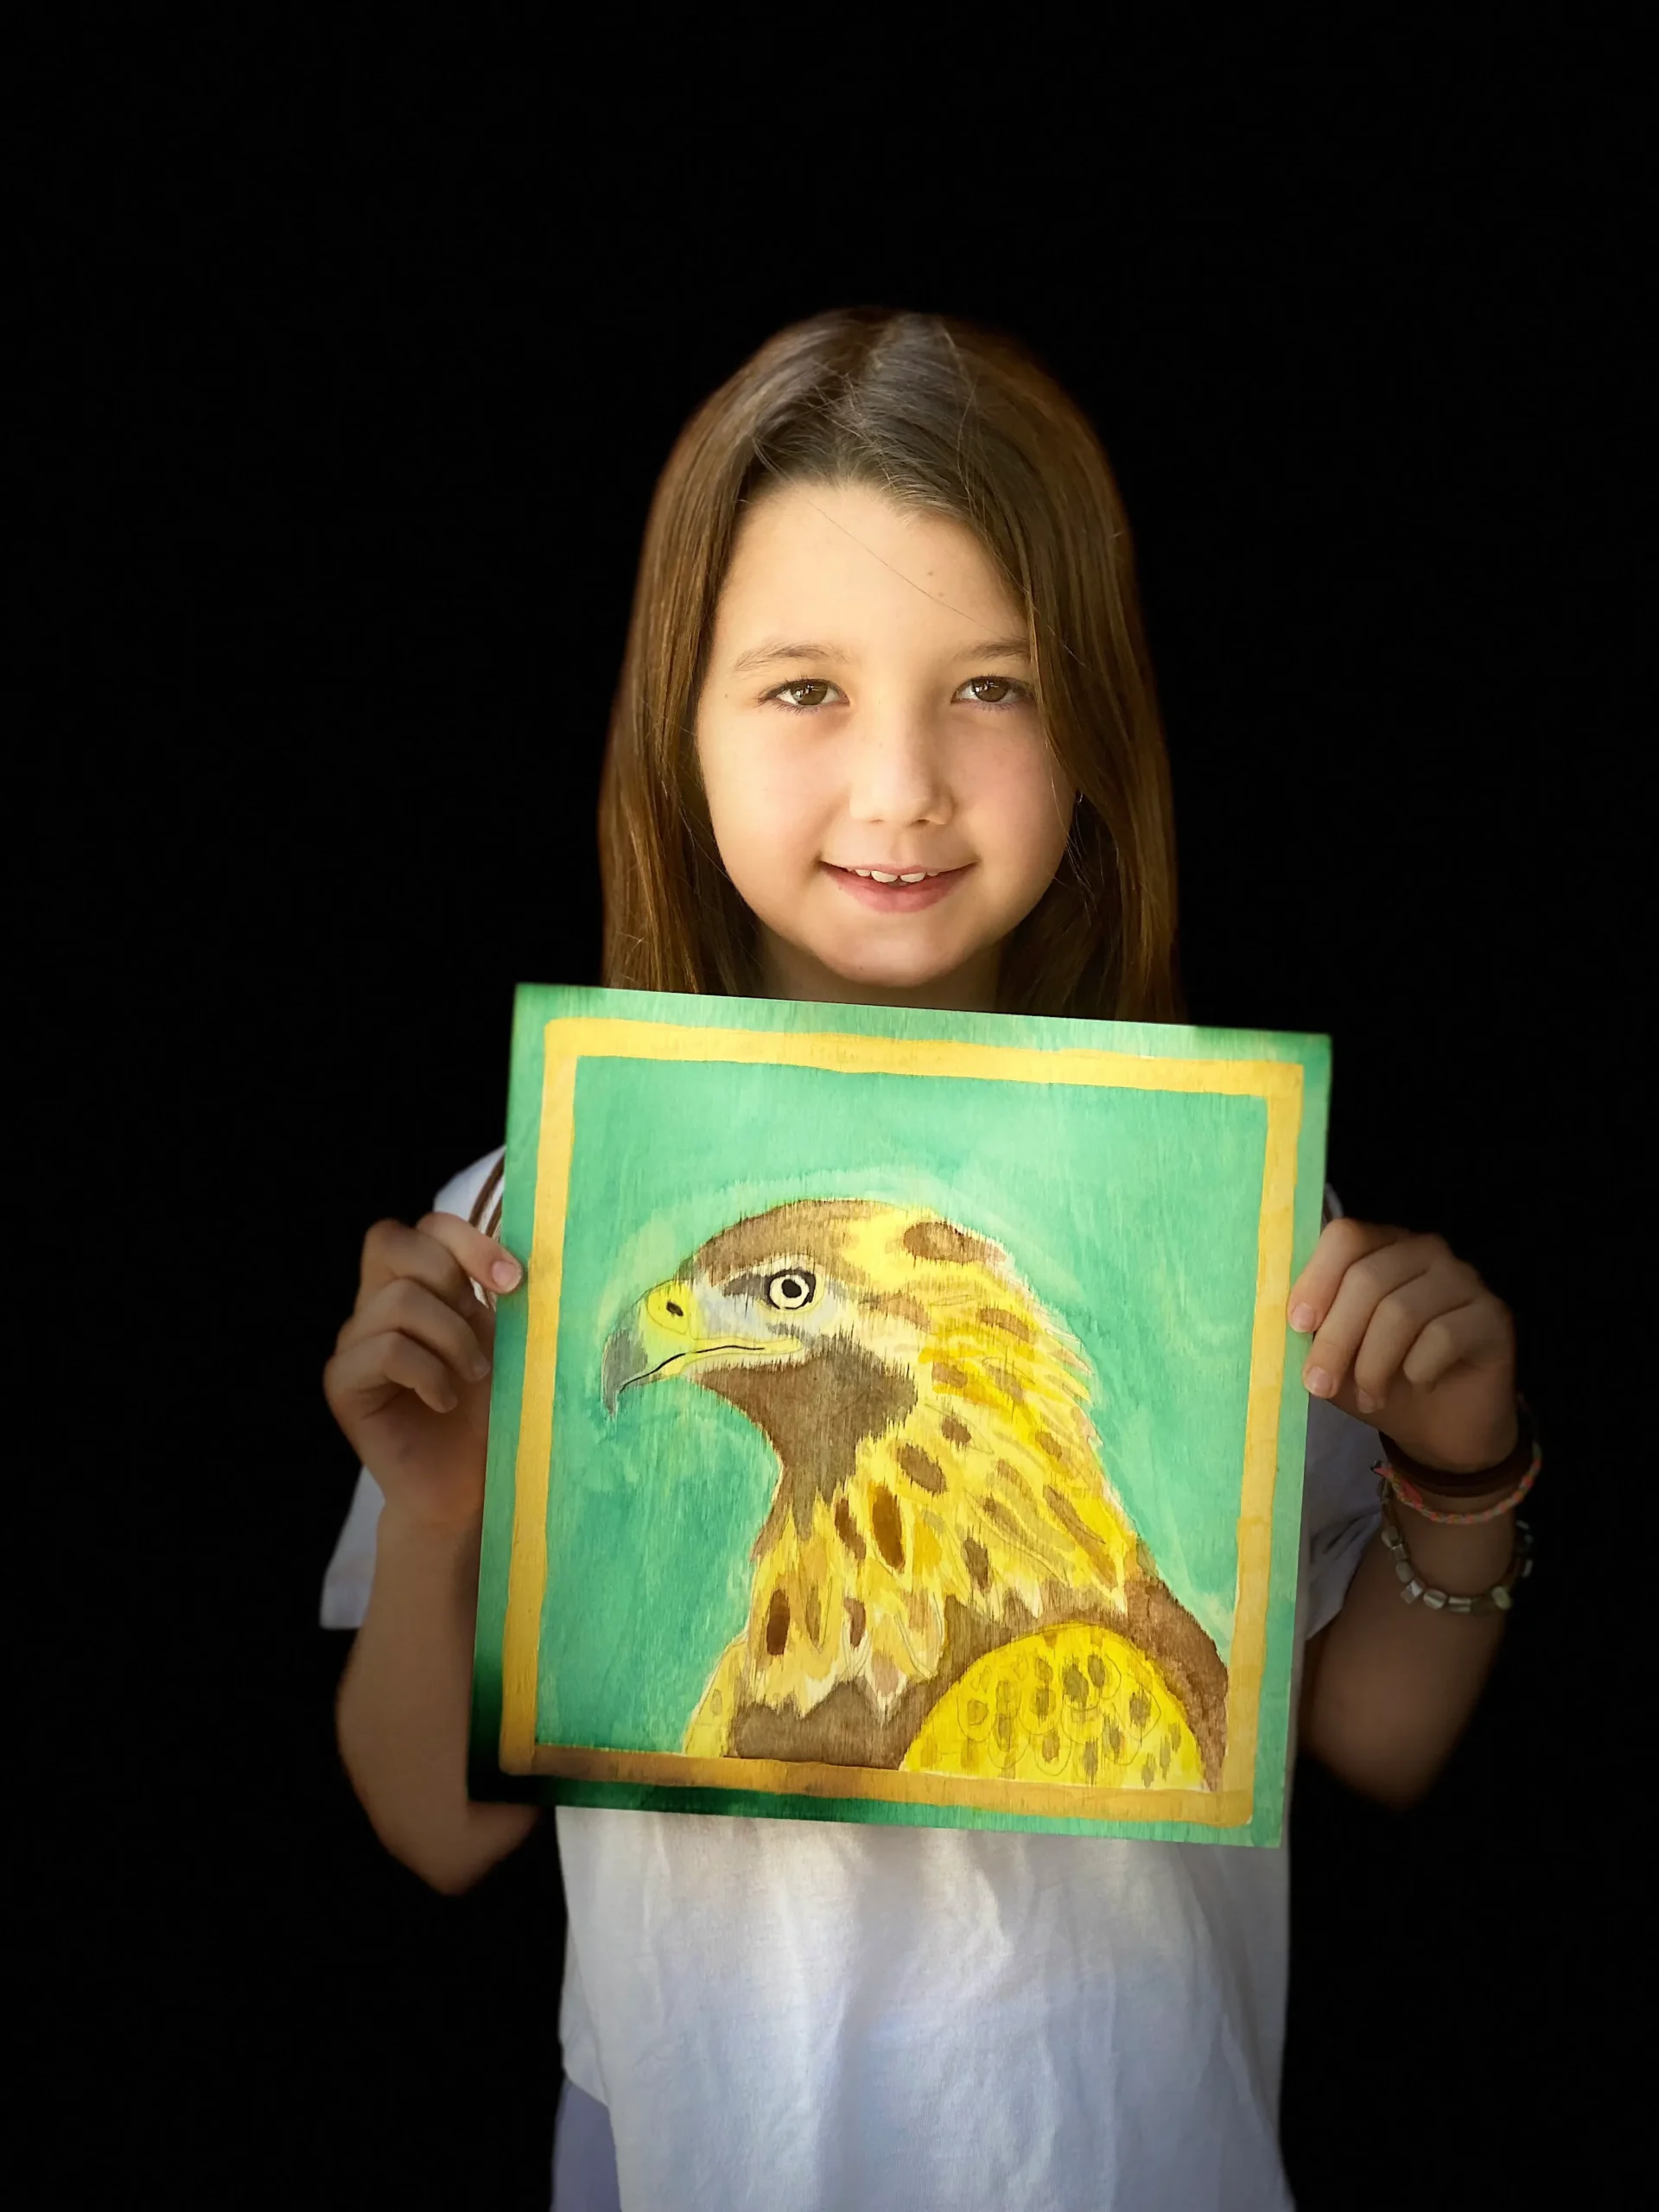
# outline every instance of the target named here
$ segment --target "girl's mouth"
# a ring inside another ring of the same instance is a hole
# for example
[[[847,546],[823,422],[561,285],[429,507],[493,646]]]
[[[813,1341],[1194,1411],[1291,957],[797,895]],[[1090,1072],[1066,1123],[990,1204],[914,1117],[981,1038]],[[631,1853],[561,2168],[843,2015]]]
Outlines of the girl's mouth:
[[[928,874],[920,881],[877,880],[874,874],[867,874],[824,861],[821,865],[844,892],[861,904],[881,912],[908,913],[932,905],[948,895],[972,864]]]

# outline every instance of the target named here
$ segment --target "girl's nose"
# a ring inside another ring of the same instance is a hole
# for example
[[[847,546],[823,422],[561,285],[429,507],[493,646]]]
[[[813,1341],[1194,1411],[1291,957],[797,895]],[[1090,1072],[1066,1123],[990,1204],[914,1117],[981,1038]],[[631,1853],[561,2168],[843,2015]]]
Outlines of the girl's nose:
[[[873,823],[903,823],[945,818],[950,811],[950,799],[939,747],[916,721],[901,717],[859,734],[851,746],[848,806],[851,819]]]

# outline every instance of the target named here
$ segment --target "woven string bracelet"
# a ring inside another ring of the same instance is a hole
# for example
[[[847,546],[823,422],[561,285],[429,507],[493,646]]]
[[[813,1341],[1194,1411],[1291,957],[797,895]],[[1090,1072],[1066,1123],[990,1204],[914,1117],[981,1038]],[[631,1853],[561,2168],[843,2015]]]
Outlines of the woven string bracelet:
[[[1499,1502],[1478,1512],[1465,1513],[1447,1512],[1428,1508],[1416,1487],[1395,1471],[1386,1459],[1375,1463],[1371,1471],[1379,1476],[1379,1497],[1392,1496],[1421,1517],[1440,1525],[1473,1526],[1487,1523],[1514,1510],[1532,1487],[1542,1464],[1541,1451],[1516,1486]]]

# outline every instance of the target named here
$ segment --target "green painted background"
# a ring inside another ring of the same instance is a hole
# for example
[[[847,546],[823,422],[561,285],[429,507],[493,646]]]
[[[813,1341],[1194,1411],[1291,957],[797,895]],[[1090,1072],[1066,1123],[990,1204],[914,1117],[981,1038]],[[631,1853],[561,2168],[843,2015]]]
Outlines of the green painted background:
[[[774,1469],[768,1446],[737,1411],[683,1377],[628,1392],[610,1420],[599,1395],[604,1338],[636,1299],[729,1222],[798,1196],[856,1196],[928,1204],[994,1238],[1091,1360],[1103,1462],[1168,1582],[1228,1655],[1266,1109],[1260,1099],[825,1072],[728,1064],[595,1060],[578,1071],[571,1205],[564,1255],[538,1726],[541,1740],[674,1751],[713,1665],[747,1615],[750,1546],[770,1497]],[[1300,1059],[1306,1072],[1292,1274],[1304,1264],[1319,1232],[1329,1083],[1329,1040],[1275,1033],[957,1015],[525,986],[518,994],[503,1237],[521,1255],[529,1253],[543,1024],[563,1014],[1126,1051],[1173,1057]],[[1058,1823],[976,1812],[502,1778],[493,1759],[524,1314],[523,1294],[499,1306],[474,1698],[474,1795],[957,1824],[1049,1828]],[[1256,1818],[1244,1841],[1278,1840],[1306,1408],[1299,1340],[1288,1338]],[[1090,1832],[1215,1840],[1216,1832],[1183,1823],[1088,1823]]]

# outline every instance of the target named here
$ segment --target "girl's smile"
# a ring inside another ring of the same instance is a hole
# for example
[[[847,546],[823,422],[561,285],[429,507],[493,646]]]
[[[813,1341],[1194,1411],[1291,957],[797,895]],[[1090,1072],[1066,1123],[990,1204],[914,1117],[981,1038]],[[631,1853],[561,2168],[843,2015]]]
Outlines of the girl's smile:
[[[939,871],[925,871],[921,880],[905,880],[916,871],[862,870],[826,861],[820,863],[843,892],[873,911],[899,914],[914,912],[948,897],[966,874],[972,863]]]

